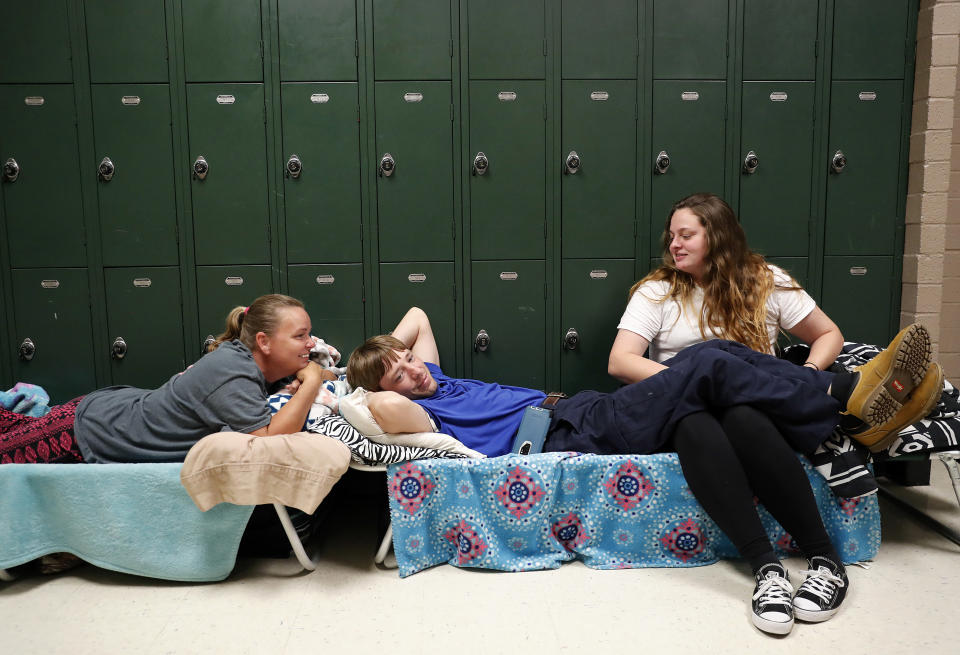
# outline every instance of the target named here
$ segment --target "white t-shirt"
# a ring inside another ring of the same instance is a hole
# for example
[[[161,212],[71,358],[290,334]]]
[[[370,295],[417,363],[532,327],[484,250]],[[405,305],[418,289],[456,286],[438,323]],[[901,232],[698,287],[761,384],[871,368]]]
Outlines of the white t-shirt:
[[[669,282],[660,280],[647,282],[633,294],[617,328],[631,331],[646,339],[650,344],[649,356],[653,361],[662,362],[689,346],[704,341],[700,331],[699,322],[703,300],[703,290],[697,286],[690,303],[682,309],[679,301],[669,299],[659,302],[669,291]],[[789,330],[811,313],[816,307],[816,303],[805,291],[775,288],[767,300],[766,323],[771,346],[776,343],[779,328]],[[789,275],[777,266],[768,263],[768,268],[773,272],[775,284],[779,286],[792,286]],[[722,338],[706,326],[707,339]]]

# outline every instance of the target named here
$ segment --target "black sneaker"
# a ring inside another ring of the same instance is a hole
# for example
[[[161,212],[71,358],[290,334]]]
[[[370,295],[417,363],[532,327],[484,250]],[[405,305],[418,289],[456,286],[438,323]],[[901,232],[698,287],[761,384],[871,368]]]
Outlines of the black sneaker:
[[[790,633],[794,623],[794,613],[791,598],[794,590],[789,581],[787,573],[782,565],[770,563],[762,566],[756,574],[756,585],[752,599],[752,620],[754,625],[761,630],[768,633],[783,635]]]
[[[828,620],[837,612],[845,596],[849,584],[847,575],[843,566],[824,556],[815,556],[809,559],[810,569],[801,573],[808,576],[800,586],[793,600],[793,608],[797,619],[809,622],[820,622]]]

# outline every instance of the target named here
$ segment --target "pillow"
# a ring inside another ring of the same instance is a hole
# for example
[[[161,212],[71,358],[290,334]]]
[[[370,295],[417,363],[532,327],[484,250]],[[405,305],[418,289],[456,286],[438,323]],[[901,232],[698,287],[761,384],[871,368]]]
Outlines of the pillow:
[[[349,395],[341,399],[339,403],[341,415],[364,436],[373,441],[382,444],[429,448],[447,451],[474,458],[484,458],[483,454],[468,448],[450,435],[434,432],[407,433],[395,434],[386,433],[377,423],[368,407],[368,392],[360,386]]]

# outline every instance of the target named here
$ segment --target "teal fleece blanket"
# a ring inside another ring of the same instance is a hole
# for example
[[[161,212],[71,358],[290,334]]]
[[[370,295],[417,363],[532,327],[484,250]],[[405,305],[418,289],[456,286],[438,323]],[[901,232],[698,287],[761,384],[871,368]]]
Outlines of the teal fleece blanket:
[[[233,570],[239,542],[254,507],[223,504],[201,513],[180,482],[181,463],[164,464],[11,464],[0,466],[0,568],[9,568],[53,552],[69,552],[101,568],[148,577],[181,581],[222,581]]]

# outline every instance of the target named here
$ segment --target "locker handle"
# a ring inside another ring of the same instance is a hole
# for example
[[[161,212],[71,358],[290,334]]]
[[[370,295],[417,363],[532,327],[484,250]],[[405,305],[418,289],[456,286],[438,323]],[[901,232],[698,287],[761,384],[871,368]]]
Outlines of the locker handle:
[[[485,329],[481,329],[476,336],[474,344],[474,348],[475,352],[485,352],[488,348],[490,344],[490,338]]]
[[[20,168],[18,162],[12,157],[6,160],[3,167],[3,181],[12,183],[16,181],[20,173]]]
[[[18,353],[19,358],[24,361],[31,361],[35,355],[36,347],[31,338],[27,337],[23,341],[19,346]]]
[[[194,179],[204,180],[209,170],[209,165],[205,157],[201,155],[196,160],[193,165],[193,175]]]
[[[115,166],[111,159],[108,156],[103,158],[98,166],[97,173],[99,179],[104,182],[109,182],[112,178],[115,172]]]
[[[831,159],[831,171],[837,174],[842,173],[847,163],[846,157],[842,151],[838,149]]]
[[[755,173],[759,165],[759,161],[758,157],[754,151],[750,150],[747,154],[744,160],[742,170],[746,174],[751,174]]]
[[[302,162],[297,154],[292,154],[286,163],[286,176],[298,180],[302,171]]]
[[[127,352],[127,345],[125,341],[122,337],[118,336],[113,342],[111,348],[111,358],[118,360],[122,360],[125,356]]]
[[[488,171],[489,165],[489,160],[483,151],[479,151],[473,160],[472,173],[475,176],[482,176]]]
[[[655,161],[655,166],[654,173],[662,175],[666,173],[671,163],[669,155],[666,151],[660,151]]]
[[[564,174],[572,175],[577,173],[580,168],[582,162],[580,157],[576,151],[571,151],[568,155],[565,161],[565,165]]]
[[[569,328],[566,333],[563,342],[563,348],[567,350],[576,350],[579,344],[579,334],[575,328]]]
[[[394,173],[396,165],[394,157],[389,153],[385,153],[380,161],[378,169],[378,175],[382,177],[390,177]]]

